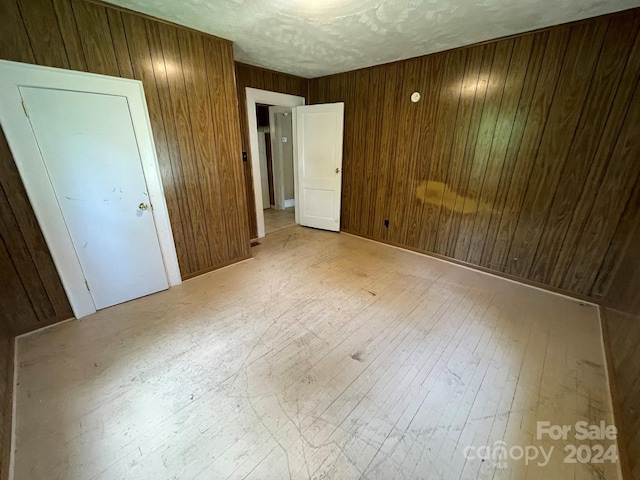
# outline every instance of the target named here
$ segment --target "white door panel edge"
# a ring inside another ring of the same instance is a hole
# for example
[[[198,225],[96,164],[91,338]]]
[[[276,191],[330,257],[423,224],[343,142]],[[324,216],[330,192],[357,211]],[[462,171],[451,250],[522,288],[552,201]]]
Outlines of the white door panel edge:
[[[122,96],[127,98],[149,197],[168,284],[172,286],[182,283],[158,165],[144,93],[139,81],[0,60],[0,121],[27,193],[68,297],[75,316],[79,318],[94,313],[96,309],[92,298],[85,285],[85,278],[50,181],[29,120],[25,114],[19,87],[33,87]]]
[[[262,195],[262,189],[260,175],[256,175],[260,170],[258,147],[258,137],[256,111],[257,104],[293,107],[305,105],[305,98],[293,95],[286,94],[246,87],[247,118],[249,130],[249,146],[256,213],[257,231],[258,238],[265,237],[265,230]],[[291,135],[294,139],[296,135]],[[295,187],[295,177],[294,179],[294,189]]]
[[[305,226],[334,231],[340,230],[343,131],[344,119],[344,103],[323,104],[297,107],[294,110],[295,139],[296,139],[294,164],[296,168],[296,222]]]

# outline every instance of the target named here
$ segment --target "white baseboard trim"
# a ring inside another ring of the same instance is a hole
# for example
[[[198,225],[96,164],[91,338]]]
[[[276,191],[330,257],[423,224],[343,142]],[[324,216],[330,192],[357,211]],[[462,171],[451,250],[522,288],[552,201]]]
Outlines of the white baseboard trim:
[[[295,205],[295,199],[289,199],[284,201],[284,206],[285,208],[294,207]]]

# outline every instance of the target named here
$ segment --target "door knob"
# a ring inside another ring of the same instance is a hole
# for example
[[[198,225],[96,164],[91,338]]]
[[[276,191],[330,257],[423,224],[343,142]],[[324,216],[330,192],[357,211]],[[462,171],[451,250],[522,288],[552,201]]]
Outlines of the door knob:
[[[139,204],[139,209],[142,210],[147,210],[148,206],[145,202]]]
[[[340,171],[340,168],[336,168],[335,172],[338,173],[340,173],[341,169]]]

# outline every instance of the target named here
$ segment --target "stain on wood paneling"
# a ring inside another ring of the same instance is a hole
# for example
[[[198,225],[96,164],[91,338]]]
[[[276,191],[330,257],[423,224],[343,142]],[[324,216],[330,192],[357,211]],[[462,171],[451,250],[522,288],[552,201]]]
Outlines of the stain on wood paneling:
[[[255,208],[255,199],[254,195],[249,142],[249,135],[246,99],[246,87],[305,97],[307,100],[308,80],[303,78],[248,65],[236,62],[235,71],[238,105],[238,112],[240,128],[242,151],[247,152],[247,161],[243,162],[247,215],[248,226],[251,238],[257,237],[257,224]]]
[[[629,212],[640,172],[638,82],[640,56],[638,34],[640,10],[633,10],[410,60],[309,80],[309,94],[311,103],[345,101],[345,118],[342,229],[348,232],[439,255],[584,297],[599,298],[607,292],[628,234]],[[409,96],[415,90],[422,92],[422,101],[412,105]],[[387,79],[383,89],[378,87],[379,78]]]
[[[3,28],[0,32],[0,58],[10,60],[91,72],[140,80],[144,88],[182,276],[188,278],[248,257],[250,253],[240,136],[232,50],[230,42],[208,35],[98,3],[80,0],[3,0],[0,5]],[[15,191],[23,188],[6,144],[0,144],[0,160],[3,170],[0,210],[2,221],[4,261],[2,273],[15,280],[6,294],[9,308],[3,308],[4,319],[16,334],[71,315],[69,305],[36,221],[25,197],[15,197]],[[14,173],[5,177],[6,168]]]

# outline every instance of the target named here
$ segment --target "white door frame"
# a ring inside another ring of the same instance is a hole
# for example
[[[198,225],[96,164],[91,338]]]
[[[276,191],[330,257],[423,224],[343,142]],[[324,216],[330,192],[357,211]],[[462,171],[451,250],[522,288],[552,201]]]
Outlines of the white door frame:
[[[305,105],[305,98],[297,96],[247,87],[246,90],[248,123],[249,129],[250,151],[257,224],[258,238],[265,237],[265,229],[260,176],[260,171],[256,109],[256,104],[262,104],[289,107],[293,107]]]
[[[29,120],[25,112],[18,87],[24,86],[57,89],[120,96],[127,98],[149,195],[150,203],[168,282],[172,286],[181,284],[181,277],[159,169],[143,87],[140,81],[0,60],[0,121],[27,193],[76,318],[94,313],[96,308],[86,285],[84,275],[48,174]]]

